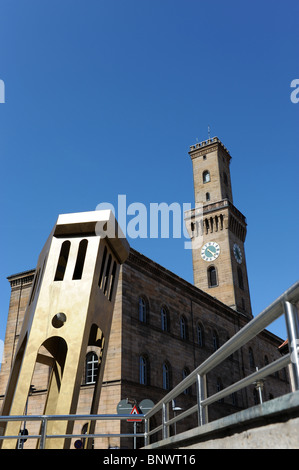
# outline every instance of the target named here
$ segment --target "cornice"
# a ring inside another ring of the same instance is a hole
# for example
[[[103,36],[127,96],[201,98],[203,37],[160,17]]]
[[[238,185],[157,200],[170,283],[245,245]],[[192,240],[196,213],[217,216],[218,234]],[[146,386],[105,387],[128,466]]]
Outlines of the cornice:
[[[35,268],[30,270],[26,271],[12,275],[7,277],[8,282],[9,281],[12,288],[15,287],[28,284],[31,284],[33,280],[35,272]]]

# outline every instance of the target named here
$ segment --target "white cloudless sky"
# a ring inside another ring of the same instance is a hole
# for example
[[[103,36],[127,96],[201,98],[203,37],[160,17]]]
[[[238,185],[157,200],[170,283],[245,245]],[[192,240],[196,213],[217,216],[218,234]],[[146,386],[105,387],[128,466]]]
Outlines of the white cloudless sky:
[[[177,0],[0,0],[0,79],[5,83],[5,103],[0,103],[1,212],[0,339],[4,339],[10,292],[7,276],[34,268],[43,245],[59,214],[93,210],[102,202],[109,202],[117,208],[118,195],[126,195],[127,206],[137,201],[149,208],[150,203],[194,203],[192,166],[188,152],[190,145],[208,138],[208,125],[212,136],[218,136],[230,152],[234,205],[247,217],[246,255],[253,311],[256,316],[298,279],[298,139],[299,105],[291,101],[291,81],[299,77],[298,1]],[[185,239],[129,239],[131,246],[188,281],[193,283],[191,251],[184,248]],[[283,319],[268,329],[284,339],[285,331]]]

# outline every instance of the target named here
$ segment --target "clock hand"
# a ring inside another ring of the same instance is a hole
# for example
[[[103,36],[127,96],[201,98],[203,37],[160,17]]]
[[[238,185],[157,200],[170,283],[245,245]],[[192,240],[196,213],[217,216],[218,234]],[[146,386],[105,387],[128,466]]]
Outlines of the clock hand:
[[[214,257],[215,253],[213,252],[208,248],[207,251],[209,251]]]

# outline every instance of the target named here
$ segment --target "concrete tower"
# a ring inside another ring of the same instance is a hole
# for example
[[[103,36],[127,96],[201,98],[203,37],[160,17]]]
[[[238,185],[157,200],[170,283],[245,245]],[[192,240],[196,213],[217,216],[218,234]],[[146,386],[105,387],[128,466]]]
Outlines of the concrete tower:
[[[129,246],[123,235],[119,236],[117,224],[110,210],[60,215],[39,257],[32,287],[6,392],[1,415],[23,415],[31,384],[32,377],[37,363],[47,364],[51,370],[44,414],[64,415],[76,413],[78,399],[87,347],[91,345],[101,348],[100,370],[98,374],[91,405],[90,414],[97,413],[101,389],[120,265],[125,261],[129,253]],[[65,421],[51,421],[48,425],[47,434],[64,434],[72,432],[73,423]],[[18,435],[21,422],[11,421],[1,432],[7,435]],[[59,448],[68,448],[70,440],[59,438],[48,439],[48,447]],[[16,440],[3,440],[1,448],[15,448]]]

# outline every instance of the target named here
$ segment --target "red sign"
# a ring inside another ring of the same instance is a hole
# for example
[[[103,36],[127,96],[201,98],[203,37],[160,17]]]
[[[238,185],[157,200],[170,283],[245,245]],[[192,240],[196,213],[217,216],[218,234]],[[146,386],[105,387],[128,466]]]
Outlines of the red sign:
[[[133,415],[139,415],[140,413],[137,407],[135,406],[137,405],[134,405],[130,414]],[[128,419],[127,422],[142,422],[142,419],[134,418],[132,419]]]

